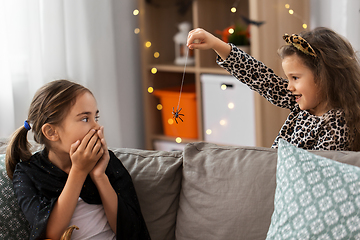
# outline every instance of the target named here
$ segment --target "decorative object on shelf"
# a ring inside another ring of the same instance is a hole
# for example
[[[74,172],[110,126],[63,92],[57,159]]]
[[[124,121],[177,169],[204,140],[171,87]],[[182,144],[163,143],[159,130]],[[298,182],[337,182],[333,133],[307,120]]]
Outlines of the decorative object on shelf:
[[[241,49],[249,54],[250,54],[250,36],[249,27],[247,27],[247,28],[240,24],[236,24],[228,27],[221,31],[217,30],[216,34],[220,35],[223,41],[228,43],[232,43]]]
[[[191,24],[188,22],[181,22],[178,26],[179,32],[175,34],[174,38],[173,39],[175,43],[175,64],[178,65],[183,65],[187,63],[189,65],[193,65],[195,61],[194,58],[193,54],[193,50],[189,50],[186,44],[187,43],[187,39],[188,33],[191,29]],[[188,57],[187,54],[187,50],[188,52]]]

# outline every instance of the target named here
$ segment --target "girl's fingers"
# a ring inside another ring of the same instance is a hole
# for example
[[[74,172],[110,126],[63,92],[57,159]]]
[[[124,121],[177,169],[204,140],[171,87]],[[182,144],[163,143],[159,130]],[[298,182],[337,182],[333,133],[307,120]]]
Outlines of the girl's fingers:
[[[89,143],[89,142],[92,138],[96,131],[93,129],[91,129],[85,136],[82,140],[80,146],[79,145],[79,150],[85,150],[87,147]],[[92,146],[96,143],[94,142]]]
[[[77,149],[80,144],[80,140],[77,140],[76,142],[71,145],[70,150],[70,155],[74,155],[73,154]]]

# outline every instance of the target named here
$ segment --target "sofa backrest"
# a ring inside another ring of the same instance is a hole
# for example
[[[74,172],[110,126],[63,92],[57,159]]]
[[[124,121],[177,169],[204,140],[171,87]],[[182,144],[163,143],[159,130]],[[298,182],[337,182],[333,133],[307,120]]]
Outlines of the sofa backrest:
[[[176,240],[183,240],[187,239],[227,240],[236,239],[259,240],[265,240],[271,221],[271,217],[274,209],[274,198],[276,183],[277,149],[254,147],[240,147],[220,146],[209,143],[191,143],[185,146],[183,164],[183,175],[176,229]],[[311,152],[335,160],[353,165],[360,166],[360,153],[356,152],[310,151]]]

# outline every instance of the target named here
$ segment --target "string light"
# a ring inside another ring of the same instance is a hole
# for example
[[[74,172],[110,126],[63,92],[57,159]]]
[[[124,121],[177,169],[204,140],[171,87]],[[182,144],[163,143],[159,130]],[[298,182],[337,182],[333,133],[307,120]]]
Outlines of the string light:
[[[140,33],[140,29],[139,28],[135,28],[134,31],[135,34],[139,34]]]
[[[231,10],[232,13],[235,13],[237,11],[236,7],[232,7]]]
[[[149,93],[153,93],[154,90],[153,87],[148,87],[148,91]]]
[[[162,110],[163,107],[162,104],[158,104],[157,107],[157,108],[159,111]]]
[[[230,109],[233,109],[234,107],[234,103],[230,102],[228,105],[229,110]]]
[[[211,135],[212,134],[212,130],[211,129],[207,129],[206,132],[207,135]]]
[[[182,141],[183,140],[179,137],[178,136],[175,140],[177,143],[181,143]]]
[[[234,29],[232,28],[231,28],[227,31],[231,34],[235,33],[234,32]]]
[[[295,13],[293,9],[290,9],[290,4],[285,4],[285,8],[288,9],[289,14],[294,16],[301,20],[303,22],[305,22],[302,18]],[[303,29],[307,29],[308,27],[309,26],[305,23],[303,23],[302,26]]]
[[[157,72],[157,68],[153,67],[151,70],[152,75],[153,74],[156,74]]]
[[[154,58],[159,58],[160,54],[159,52],[155,52],[154,54]]]
[[[171,117],[169,120],[168,118],[168,124],[171,125],[175,122],[174,121]]]
[[[222,126],[226,125],[226,120],[220,120],[220,125],[222,125]]]
[[[133,15],[136,16],[139,14],[139,10],[137,9],[136,8],[133,12]]]
[[[151,42],[149,41],[148,40],[145,44],[146,47],[149,48],[151,47]]]
[[[226,90],[227,88],[226,84],[222,84],[221,87],[222,90]]]

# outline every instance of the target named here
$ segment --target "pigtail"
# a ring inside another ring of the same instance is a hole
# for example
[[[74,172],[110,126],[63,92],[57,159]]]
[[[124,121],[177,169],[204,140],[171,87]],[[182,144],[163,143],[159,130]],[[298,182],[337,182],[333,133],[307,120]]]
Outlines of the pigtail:
[[[20,160],[24,161],[28,161],[32,155],[30,149],[30,144],[27,139],[27,134],[28,130],[23,126],[19,128],[13,133],[13,134],[8,144],[6,151],[5,164],[7,173],[10,179],[12,179],[16,164],[20,162]]]

